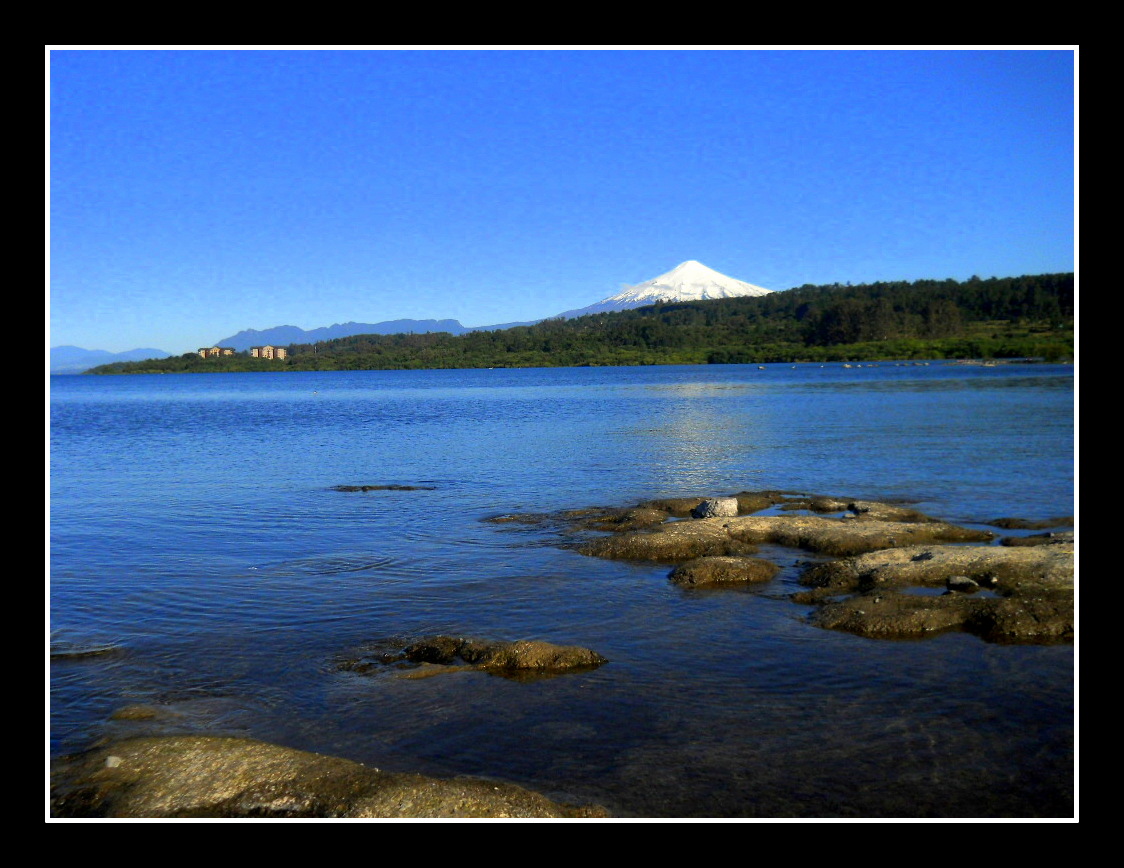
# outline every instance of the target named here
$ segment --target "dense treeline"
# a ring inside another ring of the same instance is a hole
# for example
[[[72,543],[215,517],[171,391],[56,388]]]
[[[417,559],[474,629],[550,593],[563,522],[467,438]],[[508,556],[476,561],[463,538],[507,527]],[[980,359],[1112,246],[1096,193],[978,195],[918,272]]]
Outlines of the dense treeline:
[[[286,361],[255,360],[247,355],[205,360],[192,353],[172,359],[110,364],[93,369],[98,373],[384,369],[775,362],[939,358],[1071,358],[1073,351],[1074,274],[1050,274],[1009,278],[876,283],[864,285],[805,286],[760,297],[659,304],[650,307],[459,336],[442,333],[356,336],[313,344],[292,344]]]

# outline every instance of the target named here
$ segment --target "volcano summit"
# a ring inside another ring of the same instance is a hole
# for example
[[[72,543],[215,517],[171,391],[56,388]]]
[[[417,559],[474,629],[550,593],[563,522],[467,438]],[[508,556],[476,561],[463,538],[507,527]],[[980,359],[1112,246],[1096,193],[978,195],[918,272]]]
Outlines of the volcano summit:
[[[663,302],[695,301],[750,296],[762,296],[773,291],[722,274],[694,260],[688,260],[666,273],[647,281],[625,289],[590,306],[561,313],[553,318],[572,318],[594,313],[617,311]]]

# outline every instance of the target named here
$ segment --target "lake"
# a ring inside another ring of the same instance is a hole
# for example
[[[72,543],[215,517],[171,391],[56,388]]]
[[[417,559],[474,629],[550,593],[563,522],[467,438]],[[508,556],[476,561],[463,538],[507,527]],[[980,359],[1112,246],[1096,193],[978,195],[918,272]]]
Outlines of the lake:
[[[918,641],[875,640],[811,626],[808,607],[791,602],[807,553],[777,548],[762,550],[783,568],[775,580],[750,589],[686,591],[668,582],[666,566],[594,559],[564,547],[549,525],[489,523],[495,515],[633,504],[650,498],[773,489],[902,502],[943,520],[975,527],[1004,516],[1040,519],[1074,513],[1074,375],[1069,365],[975,365],[791,365],[51,377],[50,394],[50,631],[54,649],[113,648],[109,654],[57,658],[49,665],[51,755],[80,750],[101,736],[194,731],[244,735],[400,771],[490,777],[518,783],[562,801],[596,803],[625,818],[1073,817],[1074,808],[1074,647],[1003,646],[957,632]],[[465,671],[417,680],[336,670],[335,659],[369,639],[434,633],[587,645],[611,661],[595,670],[524,681]],[[167,712],[151,721],[110,720],[113,711],[138,703]],[[419,490],[336,491],[338,485],[411,485]]]

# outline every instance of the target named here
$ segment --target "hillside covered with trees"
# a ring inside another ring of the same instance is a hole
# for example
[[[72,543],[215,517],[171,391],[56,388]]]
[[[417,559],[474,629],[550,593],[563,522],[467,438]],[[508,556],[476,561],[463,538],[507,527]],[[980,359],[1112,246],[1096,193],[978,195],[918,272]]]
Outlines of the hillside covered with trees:
[[[93,369],[92,373],[136,373],[216,371],[280,371],[665,364],[737,363],[960,358],[1042,358],[1052,361],[1072,359],[1074,346],[1074,274],[1070,273],[1003,278],[877,283],[862,285],[805,286],[760,297],[662,304],[637,309],[456,336],[447,333],[363,335],[311,344],[291,344],[285,361],[255,359],[246,354],[205,360],[193,353],[167,359],[108,364]]]

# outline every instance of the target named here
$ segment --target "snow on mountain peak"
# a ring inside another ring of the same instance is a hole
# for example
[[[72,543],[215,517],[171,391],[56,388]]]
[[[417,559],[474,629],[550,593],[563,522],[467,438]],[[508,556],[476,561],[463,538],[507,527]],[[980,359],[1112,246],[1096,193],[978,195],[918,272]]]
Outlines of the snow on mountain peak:
[[[655,278],[625,289],[592,305],[558,314],[555,318],[572,318],[594,313],[615,311],[654,304],[661,301],[669,302],[694,301],[770,294],[771,290],[729,277],[714,270],[695,260],[687,260],[673,269]]]
[[[769,294],[770,290],[724,275],[695,260],[687,260],[668,272],[650,280],[628,288],[617,294],[603,300],[599,304],[622,302],[632,306],[642,303],[650,304],[660,301],[691,301],[748,296],[758,296]]]

